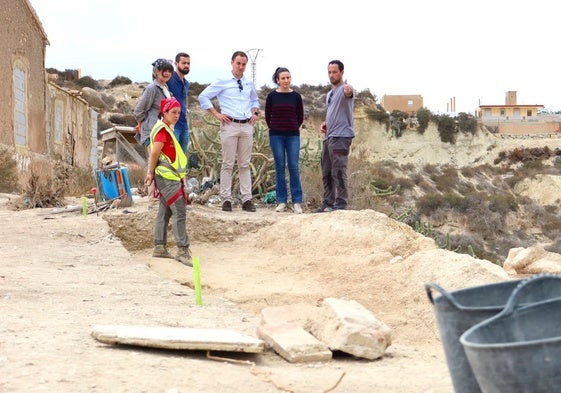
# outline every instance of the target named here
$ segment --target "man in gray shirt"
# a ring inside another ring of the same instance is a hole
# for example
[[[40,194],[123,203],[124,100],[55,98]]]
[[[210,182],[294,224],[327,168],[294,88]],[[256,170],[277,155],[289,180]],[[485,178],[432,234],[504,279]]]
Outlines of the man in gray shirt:
[[[328,74],[332,88],[326,98],[326,105],[327,109],[326,120],[320,125],[320,130],[324,135],[321,158],[322,178],[324,191],[322,204],[317,212],[328,212],[346,209],[348,204],[349,192],[347,172],[348,158],[352,141],[355,135],[353,117],[355,95],[352,86],[343,81],[344,65],[340,60],[331,60],[328,65]]]

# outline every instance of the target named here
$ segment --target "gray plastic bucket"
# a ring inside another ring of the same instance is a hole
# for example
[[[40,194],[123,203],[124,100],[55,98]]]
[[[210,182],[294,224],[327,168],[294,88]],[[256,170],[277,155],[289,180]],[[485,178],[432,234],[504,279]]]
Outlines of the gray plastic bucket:
[[[436,319],[455,393],[476,393],[481,392],[477,381],[474,376],[463,348],[459,340],[461,335],[467,330],[478,323],[500,313],[503,309],[514,289],[523,280],[513,280],[492,284],[484,285],[448,292],[435,283],[424,284],[430,301],[434,306]],[[440,292],[441,296],[433,297],[432,291]]]
[[[533,277],[522,282],[513,291],[504,309],[499,314],[476,325],[466,331],[460,338],[460,342],[464,349],[470,365],[483,393],[548,393],[561,391],[561,299],[560,294],[561,276],[546,275]],[[528,293],[546,300],[530,304],[523,304]]]

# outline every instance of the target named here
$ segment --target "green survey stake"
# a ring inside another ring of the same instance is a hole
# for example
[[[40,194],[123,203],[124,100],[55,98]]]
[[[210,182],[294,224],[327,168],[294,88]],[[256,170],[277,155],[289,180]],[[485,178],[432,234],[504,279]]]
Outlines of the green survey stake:
[[[83,216],[87,216],[88,211],[87,198],[88,197],[83,196],[82,199],[82,212]]]
[[[196,304],[198,305],[202,305],[202,293],[201,289],[200,272],[200,268],[199,257],[195,256],[194,255],[192,260],[193,264],[193,270],[194,280],[195,296]]]

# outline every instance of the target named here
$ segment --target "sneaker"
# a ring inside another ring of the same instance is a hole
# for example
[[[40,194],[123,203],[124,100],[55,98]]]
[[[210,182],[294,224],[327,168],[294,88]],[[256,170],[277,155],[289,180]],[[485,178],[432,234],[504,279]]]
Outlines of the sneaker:
[[[323,207],[323,206],[321,207],[315,212],[318,213],[331,212],[335,210],[331,207],[327,206]]]
[[[192,259],[190,249],[189,247],[179,247],[178,253],[175,258],[177,260],[183,264],[187,266],[192,267]]]
[[[286,211],[287,205],[286,207],[286,203],[281,203],[275,208],[276,212],[282,212]]]
[[[244,211],[251,212],[255,212],[256,210],[256,209],[252,201],[251,200],[247,200],[249,201],[244,202],[242,206],[242,208]]]
[[[303,212],[301,206],[301,204],[299,203],[295,203],[293,206],[294,213],[297,214],[302,214]]]
[[[152,257],[165,258],[172,258],[173,260],[173,257],[168,251],[165,245],[156,245],[153,252]]]
[[[230,201],[225,201],[222,206],[222,210],[231,212],[232,210],[232,205]]]

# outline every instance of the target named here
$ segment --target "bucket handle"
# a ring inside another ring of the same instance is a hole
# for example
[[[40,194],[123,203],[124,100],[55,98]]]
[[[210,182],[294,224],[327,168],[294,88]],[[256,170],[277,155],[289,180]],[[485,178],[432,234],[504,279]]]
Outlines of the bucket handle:
[[[534,285],[538,285],[543,282],[547,280],[561,280],[561,276],[555,274],[543,273],[525,279],[520,282],[515,288],[512,292],[504,308],[499,315],[508,315],[512,313],[521,306],[521,304],[517,304],[518,296],[522,291],[526,291]]]
[[[427,283],[426,285],[425,283],[425,288],[429,301],[433,304],[434,304],[434,300],[432,292],[434,290],[438,291],[445,298],[455,307],[458,309],[462,309],[465,308],[461,306],[451,294],[442,288],[442,287],[435,283]]]

